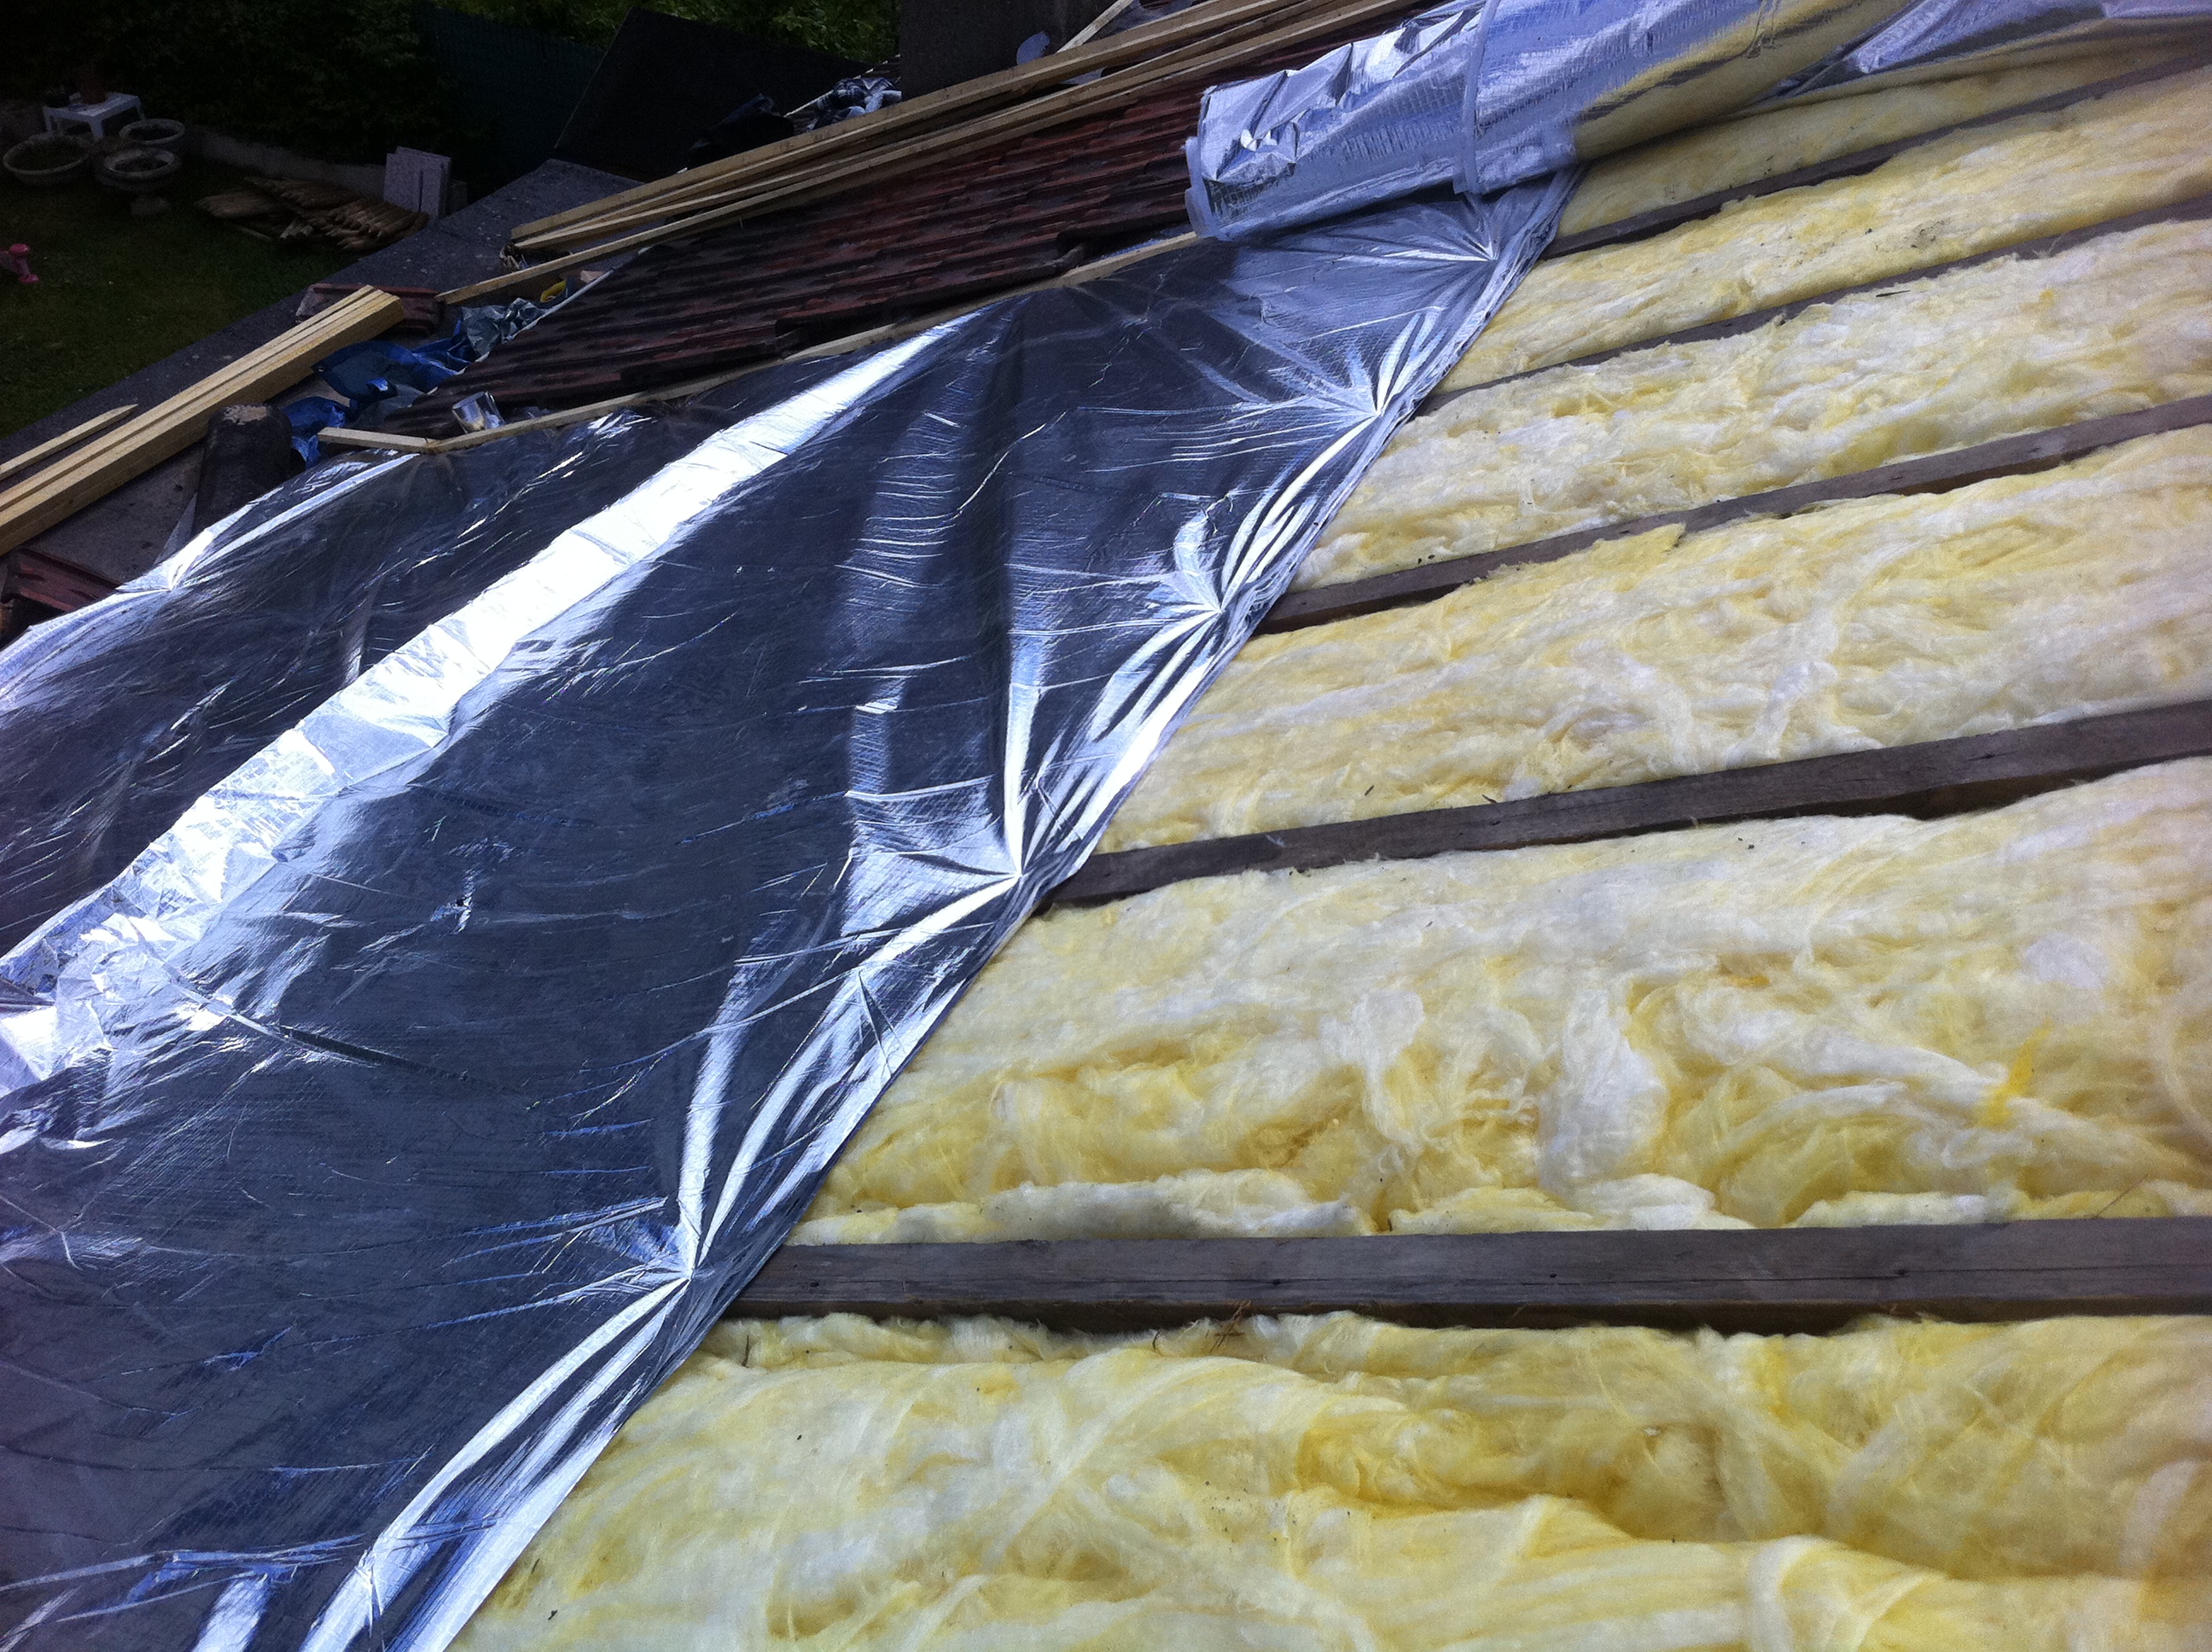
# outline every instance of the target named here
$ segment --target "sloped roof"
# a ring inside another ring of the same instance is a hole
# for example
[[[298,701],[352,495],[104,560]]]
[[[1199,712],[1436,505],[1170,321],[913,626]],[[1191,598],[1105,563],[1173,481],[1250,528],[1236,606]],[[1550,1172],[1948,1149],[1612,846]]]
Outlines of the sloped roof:
[[[1185,142],[1195,127],[1200,89],[1185,82],[1128,105],[978,152],[932,172],[902,176],[682,243],[653,247],[391,422],[397,431],[452,434],[451,405],[471,393],[491,392],[505,409],[564,407],[682,382],[730,367],[773,360],[813,343],[1034,282],[1184,222]],[[1305,62],[1341,41],[1333,36],[1273,52],[1258,52],[1236,75],[1258,75]],[[1346,40],[1376,31],[1372,20],[1342,32]]]

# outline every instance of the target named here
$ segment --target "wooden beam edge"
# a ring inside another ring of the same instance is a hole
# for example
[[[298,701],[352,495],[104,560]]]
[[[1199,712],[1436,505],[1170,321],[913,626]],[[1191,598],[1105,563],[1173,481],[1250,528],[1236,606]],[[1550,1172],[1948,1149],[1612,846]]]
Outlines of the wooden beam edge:
[[[340,348],[380,334],[402,318],[401,302],[374,288],[365,288],[258,347],[156,406],[125,422],[0,493],[0,550],[14,550],[202,438],[212,413],[232,400],[259,400],[307,377],[314,361]]]
[[[2212,700],[2197,700],[1966,737],[1484,805],[1388,816],[1096,855],[1050,894],[1054,905],[1124,898],[1181,881],[1259,871],[1312,871],[1357,862],[1573,843],[1707,825],[1814,814],[1904,813],[1928,818],[1991,806],[2134,768],[2212,754]]]
[[[68,448],[85,440],[137,411],[137,404],[125,404],[106,410],[59,434],[0,463],[0,480],[27,470]]]
[[[1991,1321],[2075,1315],[2212,1312],[2212,1218],[2062,1219],[1990,1224],[1645,1232],[1620,1230],[1280,1239],[1018,1241],[980,1243],[785,1246],[727,1309],[738,1318],[856,1313],[872,1318],[931,1318],[990,1314],[1072,1328],[1151,1328],[1246,1315],[1352,1311],[1410,1325],[1545,1327],[1591,1322],[1780,1332],[1830,1329],[1874,1313]]]

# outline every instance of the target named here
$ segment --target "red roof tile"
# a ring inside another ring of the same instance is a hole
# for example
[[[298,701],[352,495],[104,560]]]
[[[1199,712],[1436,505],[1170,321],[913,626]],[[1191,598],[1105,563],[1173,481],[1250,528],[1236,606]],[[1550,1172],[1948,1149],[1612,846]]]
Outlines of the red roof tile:
[[[462,396],[488,390],[507,408],[566,406],[682,381],[1046,278],[1183,222],[1184,141],[1194,129],[1200,89],[1188,84],[921,173],[897,178],[685,242],[653,247],[393,420],[395,429],[453,434],[449,408]],[[1324,39],[1287,52],[1257,56],[1237,74],[1254,75],[1310,60],[1340,42]]]

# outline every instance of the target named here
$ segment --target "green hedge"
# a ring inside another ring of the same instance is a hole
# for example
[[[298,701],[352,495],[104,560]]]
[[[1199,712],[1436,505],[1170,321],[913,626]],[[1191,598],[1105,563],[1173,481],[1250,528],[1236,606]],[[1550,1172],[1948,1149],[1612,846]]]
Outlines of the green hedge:
[[[0,94],[35,99],[50,85],[74,85],[78,64],[97,63],[110,86],[138,94],[150,114],[167,116],[337,162],[377,162],[399,143],[454,155],[459,173],[480,187],[501,175],[486,124],[471,118],[453,86],[441,79],[424,46],[412,0],[75,0],[75,3],[27,6],[0,55]],[[654,9],[870,61],[890,56],[896,43],[896,0],[665,0]],[[599,47],[606,45],[628,9],[627,0],[442,0],[454,8]]]
[[[408,0],[80,0],[74,5],[32,7],[19,53],[3,54],[7,94],[35,98],[49,85],[75,86],[76,64],[96,63],[110,87],[139,94],[148,112],[336,162],[377,162],[401,143],[463,157],[481,145],[425,51]]]

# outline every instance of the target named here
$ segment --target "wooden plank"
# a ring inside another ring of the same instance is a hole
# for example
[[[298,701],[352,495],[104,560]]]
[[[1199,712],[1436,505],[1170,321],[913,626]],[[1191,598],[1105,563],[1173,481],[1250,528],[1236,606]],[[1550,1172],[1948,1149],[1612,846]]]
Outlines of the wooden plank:
[[[1077,31],[1060,50],[1065,52],[1078,48],[1088,43],[1103,28],[1127,10],[1135,0],[1112,0],[1091,21]]]
[[[317,433],[317,439],[323,446],[420,453],[442,452],[444,444],[441,440],[398,433],[331,425]]]
[[[1336,30],[1366,16],[1393,15],[1404,9],[1403,0],[1355,0],[1351,3],[1237,47],[1200,53],[1188,47],[1146,66],[1152,77],[1139,86],[1130,77],[1115,77],[1071,88],[1066,93],[871,154],[857,161],[809,169],[773,179],[722,204],[441,295],[446,303],[465,303],[515,289],[621,252],[691,236],[774,210],[786,210],[866,182],[881,181],[945,161],[965,150],[996,144],[1134,99],[1168,83],[1204,82],[1218,70],[1249,60],[1260,50],[1285,47]]]
[[[156,463],[196,441],[215,410],[235,400],[256,400],[305,378],[319,355],[383,331],[398,313],[398,301],[367,288],[211,373],[201,380],[0,494],[0,536],[16,525],[21,515],[46,500],[83,489],[87,477],[104,477],[118,465],[138,459]]]
[[[1192,65],[1240,62],[1284,44],[1280,34],[1268,32],[1293,28],[1307,35],[1344,27],[1325,5],[1308,3],[1206,37],[1102,81],[1059,84],[1045,96],[877,144],[854,155],[799,156],[789,165],[755,166],[745,176],[690,181],[693,174],[683,174],[659,197],[574,222],[552,232],[514,238],[511,244],[522,254],[540,254],[584,246],[631,229],[719,208],[742,206],[757,212],[763,199],[788,207],[795,187],[806,185],[808,200],[913,168],[892,166],[900,157],[918,152],[940,160],[1131,102],[1196,72]],[[1300,14],[1310,14],[1320,21],[1297,25]],[[1373,7],[1377,0],[1352,0],[1353,4]]]
[[[2199,50],[2165,62],[1768,177],[1717,191],[1554,239],[1540,256],[1544,259],[1643,240],[1709,216],[1733,203],[1871,172],[1898,155],[1957,133],[2069,106],[2202,68],[2212,58]],[[1789,106],[1784,104],[1754,112],[1748,118]]]
[[[401,301],[404,312],[403,327],[434,333],[443,325],[443,309],[435,289],[420,287],[385,285],[379,288]],[[295,312],[295,319],[302,319],[322,312],[339,300],[372,283],[325,282],[310,285]]]
[[[1291,630],[1432,599],[1504,568],[1555,561],[1597,544],[1678,524],[1694,533],[1759,517],[1784,517],[1818,505],[1877,495],[1949,490],[1982,479],[2050,468],[2112,445],[2212,422],[2212,395],[1996,440],[1819,481],[1715,501],[1700,507],[1581,530],[1471,556],[1440,560],[1360,580],[1285,593],[1257,628],[1261,632]]]
[[[1824,1332],[1873,1312],[1996,1322],[2054,1315],[2212,1312],[2212,1218],[2051,1220],[1993,1224],[1716,1231],[1547,1232],[1304,1239],[1127,1240],[784,1247],[729,1309],[738,1318],[854,1313],[874,1318],[932,1318],[987,1313],[1078,1330],[1145,1329],[1247,1315],[1352,1311],[1408,1325],[1547,1327],[1593,1322],[1770,1333]]]
[[[1435,393],[1418,410],[1425,415],[1463,397],[1567,367],[1587,367],[1643,350],[1735,336],[1796,315],[1813,307],[1868,292],[1888,291],[2002,259],[2039,259],[2052,257],[2097,239],[2159,223],[2212,217],[2212,194],[2205,194],[2051,235],[1990,249],[1959,258],[1812,295],[1729,319],[1591,352],[1474,385]]]
[[[780,171],[796,156],[809,163],[847,151],[863,151],[1050,93],[1077,75],[1118,70],[1198,39],[1222,42],[1232,30],[1281,24],[1308,8],[1287,0],[1212,0],[1089,46],[970,80],[860,116],[627,190],[514,228],[513,240],[521,245],[562,228],[665,197],[724,187]]]
[[[60,434],[5,460],[0,460],[0,479],[21,472],[113,425],[136,410],[137,404],[126,404],[106,410]]]
[[[79,452],[18,487],[28,488],[140,440],[142,423],[159,420],[187,398],[218,406],[233,400],[252,399],[257,386],[269,380],[273,370],[290,369],[294,381],[305,375],[295,360],[304,349],[334,349],[352,340],[367,318],[392,315],[390,301],[380,301],[373,292],[364,291],[250,351],[127,424],[106,434]],[[13,498],[15,489],[0,496],[0,503]]]
[[[1067,85],[1066,60],[1056,60],[1055,83],[1047,94],[994,111],[976,112],[956,124],[936,123],[928,131],[908,132],[851,154],[805,155],[770,164],[767,149],[732,159],[763,158],[739,175],[682,174],[659,197],[540,234],[515,235],[513,244],[520,252],[534,252],[576,246],[637,226],[763,198],[783,199],[797,184],[854,185],[886,175],[885,164],[912,151],[940,157],[1014,137],[1134,100],[1192,73],[1194,65],[1241,60],[1280,45],[1285,33],[1294,39],[1344,26],[1338,12],[1396,9],[1387,0],[1309,0],[1157,53],[1138,66],[1099,81]]]
[[[328,428],[319,433],[319,440],[328,445],[367,449],[387,449],[404,452],[435,454],[463,450],[516,435],[586,422],[609,412],[653,404],[665,404],[704,392],[756,370],[756,367],[649,391],[636,392],[440,439],[339,427]]]
[[[199,440],[215,410],[231,402],[263,400],[307,377],[315,361],[342,346],[375,336],[396,323],[403,311],[398,299],[366,288],[295,327],[175,396],[98,437],[81,449],[0,495],[0,550],[11,550]]]
[[[1408,859],[1452,853],[1578,842],[1711,824],[1814,814],[1900,813],[1930,817],[1998,805],[2031,794],[2152,763],[2212,754],[2212,701],[2197,701],[1974,736],[1453,809],[1435,810],[1096,855],[1051,893],[1054,903],[1088,902],[1128,896],[1182,880],[1257,871],[1308,871],[1376,859]]]

